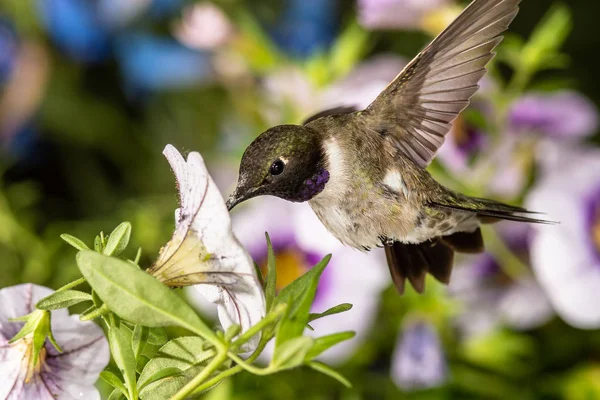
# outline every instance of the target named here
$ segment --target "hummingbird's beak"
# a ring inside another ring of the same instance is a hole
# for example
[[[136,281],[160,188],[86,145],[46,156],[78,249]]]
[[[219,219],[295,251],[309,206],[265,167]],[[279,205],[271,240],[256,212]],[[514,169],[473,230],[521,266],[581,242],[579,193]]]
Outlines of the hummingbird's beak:
[[[237,196],[235,191],[228,199],[226,203],[226,204],[228,211],[230,211],[238,204],[243,200]]]
[[[244,193],[238,193],[239,186],[229,197],[226,204],[228,211],[230,211],[237,205],[244,201],[256,196],[257,194],[257,189],[252,189]]]

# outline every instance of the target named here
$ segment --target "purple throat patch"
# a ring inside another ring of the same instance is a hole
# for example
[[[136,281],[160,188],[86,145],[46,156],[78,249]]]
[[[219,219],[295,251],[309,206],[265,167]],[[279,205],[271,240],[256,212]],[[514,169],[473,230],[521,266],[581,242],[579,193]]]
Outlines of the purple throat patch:
[[[318,172],[314,176],[309,179],[305,180],[303,186],[301,193],[301,201],[307,201],[311,199],[318,194],[324,190],[325,186],[330,179],[330,175],[328,171],[321,167]]]

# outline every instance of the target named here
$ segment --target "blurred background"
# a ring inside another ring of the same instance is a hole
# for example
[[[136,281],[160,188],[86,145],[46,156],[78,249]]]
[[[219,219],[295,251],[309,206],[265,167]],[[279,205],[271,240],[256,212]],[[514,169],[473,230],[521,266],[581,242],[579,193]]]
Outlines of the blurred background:
[[[242,150],[262,131],[275,124],[296,123],[325,108],[341,105],[368,105],[406,63],[458,14],[467,2],[455,0],[2,0],[0,7],[0,288],[28,281],[55,288],[78,277],[73,250],[58,238],[65,231],[91,243],[98,231],[108,232],[122,220],[133,223],[133,243],[143,248],[142,263],[149,267],[174,228],[173,211],[177,205],[174,178],[160,152],[168,142],[185,152],[201,151],[224,195],[232,191]],[[307,206],[266,198],[253,200],[233,214],[234,229],[259,265],[266,259],[265,230],[271,234],[278,257],[279,287],[284,286],[330,252],[334,256],[321,282],[314,307],[317,312],[343,302],[354,303],[352,311],[318,321],[314,326],[316,336],[348,329],[357,331],[356,338],[323,356],[354,383],[353,390],[306,368],[269,377],[237,376],[205,396],[216,399],[426,399],[443,398],[600,399],[600,161],[597,105],[600,101],[600,59],[597,55],[600,3],[576,0],[556,4],[546,0],[526,0],[470,108],[455,124],[430,172],[445,185],[472,195],[486,196],[542,211],[560,225],[532,227],[501,223],[484,231],[488,253],[458,259],[449,289],[431,280],[424,296],[410,291],[400,298],[392,287],[383,255],[378,252],[366,255],[341,246],[323,228]],[[190,300],[210,319],[214,314],[189,291]]]

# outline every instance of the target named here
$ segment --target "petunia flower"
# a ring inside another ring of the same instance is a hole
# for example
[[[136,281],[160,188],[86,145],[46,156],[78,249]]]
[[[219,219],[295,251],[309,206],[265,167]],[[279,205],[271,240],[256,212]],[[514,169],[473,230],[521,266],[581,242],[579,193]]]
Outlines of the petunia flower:
[[[222,197],[214,182],[208,173],[201,155],[196,152],[190,152],[186,161],[173,146],[168,145],[163,152],[175,174],[179,191],[180,207],[176,212],[176,227],[172,239],[161,251],[158,259],[149,272],[159,280],[172,287],[195,285],[196,290],[211,302],[217,305],[218,313],[223,329],[227,330],[232,324],[239,324],[243,332],[265,316],[265,298],[251,258],[232,233],[230,218]],[[251,350],[256,344],[259,338],[255,337],[243,350]]]
[[[558,139],[580,139],[595,134],[598,128],[599,121],[597,108],[591,101],[579,93],[571,91],[561,91],[553,94],[529,94],[516,101],[512,106],[509,113],[510,130],[515,133],[535,133]]]
[[[63,352],[58,352],[53,345],[46,342],[39,355],[36,366],[32,365],[32,338],[27,336],[12,343],[8,343],[21,329],[23,322],[13,322],[9,320],[35,312],[35,302],[53,293],[51,289],[31,284],[24,284],[0,289],[0,375],[2,383],[0,387],[0,399],[100,399],[99,391],[94,386],[100,373],[108,364],[110,357],[108,343],[100,327],[92,322],[81,322],[76,315],[69,316],[68,311],[64,309],[51,312],[52,333]]]
[[[398,340],[392,359],[392,365],[391,376],[397,386],[404,390],[412,390],[432,388],[443,385],[447,381],[448,369],[443,349],[434,326],[428,322],[420,319],[415,321],[408,320],[399,335]]]
[[[358,0],[358,6],[359,20],[362,25],[369,29],[411,29],[422,28],[428,15],[439,11],[453,3],[449,0]]]
[[[383,255],[375,251],[365,254],[341,245],[334,237],[330,235],[307,204],[292,204],[276,198],[267,197],[254,200],[234,214],[233,221],[234,231],[259,266],[266,267],[267,247],[264,232],[269,233],[277,259],[277,289],[281,289],[315,265],[327,254],[332,253],[332,257],[320,280],[312,312],[322,312],[329,308],[342,303],[351,303],[354,307],[349,311],[311,322],[314,331],[307,330],[306,334],[316,337],[343,331],[356,331],[356,337],[338,345],[325,352],[320,358],[331,363],[338,364],[346,360],[365,339],[374,323],[381,293],[389,283],[388,273]],[[273,349],[268,347],[265,352],[267,356]]]
[[[546,143],[540,154],[544,157],[540,160],[542,175],[526,199],[527,207],[544,211],[552,218],[561,222],[558,226],[534,227],[531,244],[531,253],[532,265],[538,279],[558,314],[568,323],[575,327],[584,329],[600,327],[600,246],[600,151],[570,147],[563,144]]]

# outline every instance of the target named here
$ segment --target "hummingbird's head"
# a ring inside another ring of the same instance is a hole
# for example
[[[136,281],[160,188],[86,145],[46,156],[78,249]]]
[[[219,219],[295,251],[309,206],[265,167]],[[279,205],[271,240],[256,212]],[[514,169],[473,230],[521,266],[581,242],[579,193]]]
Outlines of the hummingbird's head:
[[[281,125],[269,129],[256,138],[244,152],[240,167],[237,188],[227,201],[227,206],[230,211],[235,205],[251,198],[262,195],[272,195],[289,201],[300,202],[307,201],[322,191],[329,179],[329,173],[324,167],[323,163],[324,157],[320,138],[317,132],[305,126],[291,125]]]

